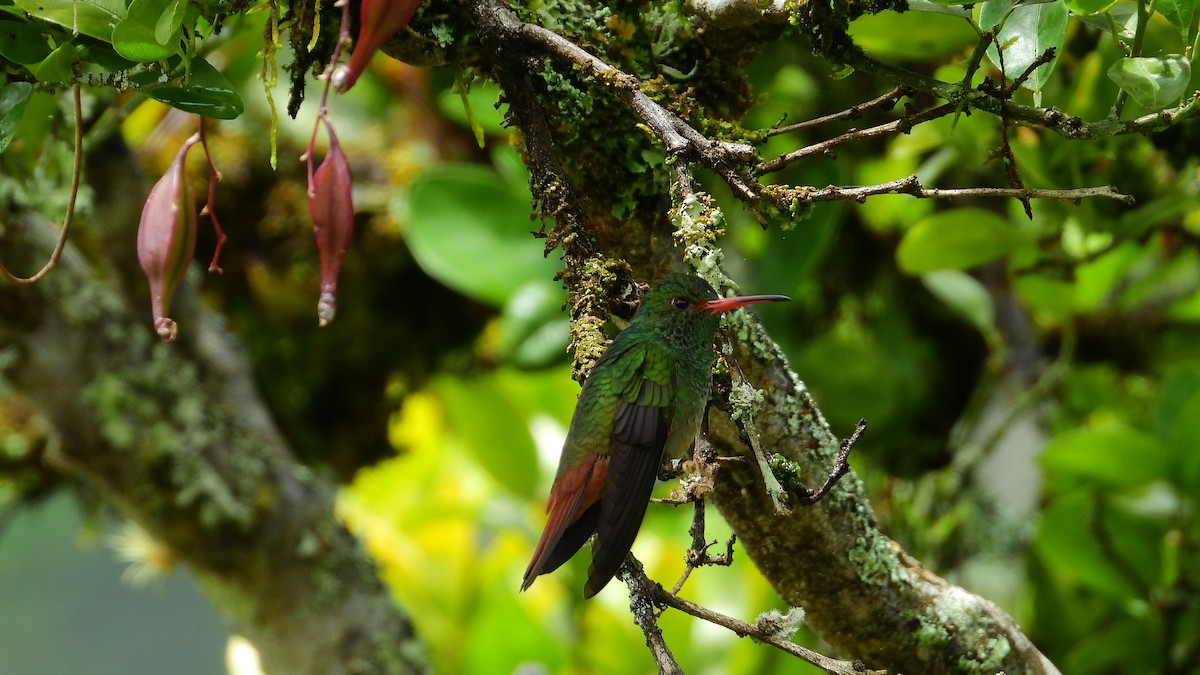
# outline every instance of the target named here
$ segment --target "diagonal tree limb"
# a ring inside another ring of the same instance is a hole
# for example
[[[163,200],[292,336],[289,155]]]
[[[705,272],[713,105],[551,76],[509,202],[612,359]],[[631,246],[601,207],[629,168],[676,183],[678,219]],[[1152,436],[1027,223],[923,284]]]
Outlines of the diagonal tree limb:
[[[990,672],[1053,674],[1059,671],[1033,646],[1010,617],[992,603],[941,580],[909,557],[878,530],[862,483],[852,471],[841,477],[818,504],[779,517],[764,490],[756,466],[749,462],[721,462],[711,499],[741,540],[751,559],[788,605],[805,607],[808,624],[834,647],[875,667],[904,672],[939,673]],[[804,475],[820,475],[834,464],[839,445],[801,382],[762,327],[744,312],[731,319],[731,333],[745,337],[734,345],[734,355],[752,386],[764,391],[766,399],[757,419],[764,446],[801,466]],[[526,35],[525,24],[498,0],[476,0],[468,5],[492,63],[515,62],[542,53],[548,43],[560,44],[536,30],[537,40]],[[672,250],[674,244],[669,227],[647,227],[648,238],[610,235],[603,259],[645,260],[644,250]],[[714,409],[709,438],[720,456],[750,456],[750,452],[727,416]],[[534,175],[561,175],[561,169],[538,159],[558,154],[552,146],[536,151],[530,145],[554,140],[531,131],[518,114]],[[497,69],[497,78],[510,103],[523,84],[508,69]],[[582,291],[571,283],[585,283],[583,273],[565,278],[572,298]],[[634,269],[638,277],[652,277],[655,269]],[[572,221],[555,216],[559,227],[572,227]],[[580,192],[579,200],[604,198]],[[664,128],[663,133],[682,134],[677,127]],[[680,184],[686,184],[686,172],[680,170]]]

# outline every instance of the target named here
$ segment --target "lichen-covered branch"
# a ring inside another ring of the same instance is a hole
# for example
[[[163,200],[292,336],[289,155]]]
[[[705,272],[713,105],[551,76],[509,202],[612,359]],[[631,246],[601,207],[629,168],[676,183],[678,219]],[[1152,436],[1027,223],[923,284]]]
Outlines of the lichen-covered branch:
[[[947,673],[995,672],[1018,673],[1058,673],[1054,666],[1033,646],[1008,615],[992,603],[944,581],[922,567],[879,531],[860,479],[852,472],[843,476],[817,505],[793,509],[791,515],[779,517],[753,465],[728,461],[720,465],[711,499],[732,527],[750,557],[788,604],[805,608],[807,623],[832,645],[870,665],[898,672]],[[788,367],[785,359],[752,316],[736,316],[730,329],[740,337],[734,353],[748,380],[767,393],[758,418],[763,444],[801,467],[804,476],[821,476],[835,460],[840,447],[802,383]],[[711,411],[709,438],[721,454],[747,453],[737,428],[725,414]],[[869,441],[858,451],[869,452]]]
[[[718,462],[711,499],[734,530],[753,562],[789,605],[805,608],[808,624],[844,655],[865,661],[868,667],[900,672],[943,673],[1057,673],[1055,667],[1045,659],[1004,612],[991,603],[939,579],[908,557],[877,528],[862,482],[851,471],[839,479],[820,502],[780,516],[765,489],[755,462]],[[517,66],[549,52],[572,61],[597,82],[606,84],[671,149],[670,138],[690,139],[676,122],[654,124],[634,84],[559,36],[523,23],[499,0],[477,0],[469,5],[492,70],[513,109],[513,119],[522,130],[536,195],[545,175],[569,185],[569,177],[554,137],[543,126],[541,98],[547,94],[517,72]],[[721,269],[721,255],[716,243],[723,218],[704,193],[695,191],[688,171],[678,167],[688,157],[704,163],[704,154],[684,149],[676,161],[677,206],[674,232],[660,211],[640,211],[623,220],[579,221],[573,214],[583,213],[582,203],[603,203],[604,198],[577,184],[569,197],[576,202],[551,211],[564,246],[585,234],[595,245],[591,260],[629,261],[635,279],[650,279],[660,273],[645,251],[671,252],[675,269],[688,262],[720,290],[733,286]],[[726,324],[734,345],[732,356],[745,373],[749,385],[764,392],[764,401],[754,417],[764,447],[801,467],[803,476],[825,476],[835,464],[840,445],[778,348],[748,314],[736,313]],[[719,455],[750,457],[751,452],[726,414],[713,410],[709,438]],[[565,280],[572,299],[597,290],[586,285],[586,260],[573,261],[567,248]],[[573,311],[573,321],[601,322],[607,317],[593,312],[606,306],[600,299],[583,312]]]
[[[125,297],[120,274],[83,259],[77,249],[68,245],[55,272],[33,288],[0,284],[0,340],[16,359],[2,375],[53,425],[58,450],[46,460],[124,517],[133,520],[193,570],[207,595],[232,628],[255,644],[268,673],[420,673],[427,669],[423,647],[406,615],[396,607],[359,542],[334,517],[331,490],[294,462],[254,388],[250,365],[218,317],[200,307],[194,295],[180,303],[190,328],[179,344],[158,344],[139,308],[145,304]],[[53,227],[31,215],[24,237],[13,234],[0,242],[0,253],[15,257],[49,245]],[[137,174],[125,166],[119,175]]]

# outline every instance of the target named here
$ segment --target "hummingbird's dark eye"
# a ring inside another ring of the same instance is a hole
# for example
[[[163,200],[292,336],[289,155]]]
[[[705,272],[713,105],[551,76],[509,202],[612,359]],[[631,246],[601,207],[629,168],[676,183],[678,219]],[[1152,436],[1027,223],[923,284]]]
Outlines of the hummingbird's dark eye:
[[[689,301],[684,298],[680,297],[672,298],[672,305],[677,309],[682,310],[687,309],[690,305]]]

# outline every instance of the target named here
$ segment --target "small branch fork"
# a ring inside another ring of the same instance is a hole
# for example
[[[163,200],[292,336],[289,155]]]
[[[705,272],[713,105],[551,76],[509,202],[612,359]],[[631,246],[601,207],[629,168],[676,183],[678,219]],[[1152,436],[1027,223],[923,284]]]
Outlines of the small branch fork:
[[[891,108],[902,98],[912,95],[912,91],[905,87],[898,87],[874,99],[856,105],[842,111],[785,126],[772,128],[766,134],[767,138],[808,129],[831,122],[857,119],[870,110],[878,109],[885,110]]]
[[[833,469],[822,486],[816,491],[805,490],[803,495],[796,495],[802,505],[810,505],[815,504],[823,499],[842,476],[849,470],[848,457],[852,449],[866,429],[866,419],[860,419],[853,433],[840,443],[839,450]]]
[[[790,494],[803,506],[813,505],[820,501],[849,469],[848,456],[866,428],[866,421],[861,418],[852,435],[841,443],[834,465],[829,476],[821,487],[814,491],[804,486],[798,473],[790,462],[778,455],[768,456],[762,445],[759,432],[751,414],[734,419],[735,424],[746,434],[763,478],[764,488],[772,500],[777,515],[788,515],[791,511],[785,501]],[[736,361],[729,359],[730,372],[735,382],[746,383],[746,379]],[[777,471],[783,474],[783,483],[777,475]]]
[[[787,637],[787,631],[773,622],[761,621],[751,623],[719,613],[679,597],[648,578],[641,563],[630,553],[617,574],[625,581],[630,593],[630,606],[638,625],[642,630],[661,673],[683,673],[666,644],[657,622],[658,609],[672,608],[730,630],[740,637],[749,637],[757,642],[767,644],[807,662],[831,675],[886,675],[886,671],[869,669],[862,662],[837,660],[797,645]]]

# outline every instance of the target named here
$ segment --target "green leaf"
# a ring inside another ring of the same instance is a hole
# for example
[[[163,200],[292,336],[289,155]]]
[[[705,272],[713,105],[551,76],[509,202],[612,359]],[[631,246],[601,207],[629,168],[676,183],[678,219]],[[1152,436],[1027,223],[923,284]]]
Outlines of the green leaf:
[[[435,388],[444,403],[448,417],[456,432],[479,463],[500,483],[518,495],[528,499],[533,498],[538,476],[537,452],[530,433],[526,415],[512,403],[511,398],[498,386],[494,378],[476,378],[469,380],[443,376],[436,381]]]
[[[1139,248],[1134,242],[1126,242],[1092,260],[1078,265],[1075,270],[1075,309],[1083,311],[1093,310],[1110,303],[1116,287],[1141,253]]]
[[[1154,662],[1160,657],[1156,650],[1159,637],[1154,629],[1155,623],[1123,614],[1093,631],[1089,631],[1070,650],[1060,664],[1063,668],[1062,672],[1077,673],[1135,672],[1145,664]]]
[[[460,94],[448,88],[441,90],[436,99],[439,111],[447,118],[472,131],[477,127],[485,134],[500,135],[507,133],[504,123],[504,114],[497,106],[500,96],[500,90],[498,86],[490,82],[479,81],[470,83],[470,88],[465,98]]]
[[[1071,13],[1083,16],[1089,16],[1102,13],[1110,9],[1116,2],[1116,0],[1067,0],[1066,4]]]
[[[958,314],[964,318],[985,335],[994,332],[994,304],[986,289],[976,279],[965,273],[957,270],[943,270],[928,273],[922,276],[922,281],[927,289]]]
[[[1040,315],[1043,320],[1058,322],[1070,316],[1074,309],[1075,290],[1070,282],[1035,273],[1026,273],[1015,278],[1012,283],[1014,289],[1028,308]]]
[[[1174,26],[1185,40],[1189,32],[1194,9],[1194,0],[1156,0],[1155,9]]]
[[[1091,494],[1075,493],[1055,500],[1042,512],[1033,546],[1045,565],[1070,580],[1099,591],[1110,597],[1122,600],[1140,596],[1137,586],[1120,571],[1100,544],[1095,533],[1094,509]]]
[[[1048,49],[1055,48],[1055,56],[1048,62],[1038,67],[1023,83],[1023,87],[1039,93],[1048,80],[1056,65],[1065,37],[1069,12],[1066,3],[1062,0],[1024,4],[1013,7],[1011,0],[989,0],[982,5],[979,26],[985,30],[990,30],[999,23],[1003,24],[996,37],[996,43],[988,48],[988,58],[1000,68],[1000,55],[997,49],[997,44],[1002,48],[1004,76],[1011,81],[1021,75]]]
[[[163,11],[155,25],[155,40],[161,44],[166,44],[174,38],[180,32],[188,6],[187,0],[169,0],[167,8]]]
[[[1169,436],[1172,428],[1179,422],[1181,412],[1195,394],[1200,393],[1200,363],[1188,362],[1176,365],[1167,372],[1160,386],[1155,416],[1155,431],[1162,437]]]
[[[144,93],[154,99],[181,110],[219,119],[233,119],[241,115],[244,109],[243,101],[227,79],[209,63],[197,56],[192,62],[186,85],[181,87],[178,83],[152,84],[141,87]]]
[[[46,38],[39,29],[27,23],[4,20],[0,20],[0,56],[18,64],[27,65],[41,62],[51,53],[51,49]]]
[[[1169,478],[1169,457],[1167,448],[1159,438],[1146,432],[1130,427],[1115,424],[1101,427],[1076,430],[1054,437],[1043,450],[1039,462],[1052,477],[1062,480],[1081,480],[1110,487],[1129,487]]]
[[[159,27],[164,22],[169,30],[173,21],[174,10],[177,0],[134,0],[129,6],[127,15],[116,26],[112,33],[112,44],[117,53],[130,60],[143,62],[163,60],[180,53],[180,34],[178,28],[173,31],[168,31],[163,39],[159,39],[160,32]]]
[[[122,0],[14,0],[15,5],[23,9],[36,18],[48,21],[106,42],[111,42],[114,28],[126,15],[126,6]]]
[[[122,57],[115,51],[110,43],[96,40],[91,38],[81,37],[74,41],[78,57],[86,62],[98,65],[104,70],[110,72],[116,72],[130,69],[139,64]]]
[[[416,260],[426,272],[445,285],[473,298],[497,306],[503,306],[518,289],[531,281],[552,285],[560,263],[543,256],[543,245],[530,234],[530,196],[527,189],[505,182],[495,172],[473,165],[449,165],[428,171],[413,182],[409,192],[407,217],[397,217],[406,224],[405,238]]]
[[[1177,463],[1178,471],[1172,472],[1172,476],[1186,493],[1194,494],[1200,486],[1200,453],[1197,448],[1200,441],[1200,391],[1196,391],[1181,405],[1169,428],[1167,436],[1167,445],[1171,450]]]
[[[73,66],[78,57],[72,43],[66,42],[54,50],[49,56],[33,69],[34,75],[41,82],[69,83],[74,77]]]
[[[1179,55],[1170,55],[1163,58],[1147,57],[1130,57],[1119,60],[1108,69],[1108,77],[1125,91],[1140,105],[1150,110],[1160,110],[1178,101],[1186,92],[1191,75],[1189,62],[1186,57]]]
[[[547,284],[539,280],[528,283],[518,290],[504,306],[498,332],[499,350],[502,358],[516,367],[533,369],[542,368],[561,360],[565,357],[569,339],[569,323],[561,308],[567,296],[560,286]]]
[[[967,48],[976,40],[976,34],[967,21],[963,21],[959,12],[948,10],[944,13],[916,12],[897,12],[889,10],[875,14],[867,14],[853,21],[850,26],[849,32],[855,43],[874,56],[890,59],[919,61],[937,57]]]
[[[1008,221],[995,213],[980,209],[966,208],[940,212],[923,219],[907,231],[898,248],[896,255],[900,268],[907,273],[916,275],[937,270],[970,268],[1000,257],[1012,250],[1019,242],[1018,234]]]
[[[25,82],[12,82],[0,89],[0,153],[4,152],[11,142],[17,127],[24,113],[32,91],[32,84]]]

